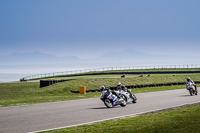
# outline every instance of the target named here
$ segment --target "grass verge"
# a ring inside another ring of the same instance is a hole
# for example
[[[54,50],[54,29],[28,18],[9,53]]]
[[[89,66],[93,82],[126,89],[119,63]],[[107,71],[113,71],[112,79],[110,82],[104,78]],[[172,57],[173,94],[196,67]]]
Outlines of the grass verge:
[[[82,78],[75,80],[68,81],[60,83],[59,84],[61,89],[64,85],[66,89],[75,90],[79,90],[79,86],[86,86],[86,89],[96,89],[103,85],[107,87],[112,86],[110,87],[116,86],[118,82],[120,82],[124,85],[126,86],[131,85],[145,84],[160,83],[180,82],[185,82],[187,77],[189,76],[195,81],[200,81],[200,74],[198,73],[196,74],[177,74],[174,78],[172,75],[166,74],[156,74],[150,76],[152,77],[136,77],[118,78]],[[52,89],[57,87],[58,89],[58,84],[56,84],[47,87]]]

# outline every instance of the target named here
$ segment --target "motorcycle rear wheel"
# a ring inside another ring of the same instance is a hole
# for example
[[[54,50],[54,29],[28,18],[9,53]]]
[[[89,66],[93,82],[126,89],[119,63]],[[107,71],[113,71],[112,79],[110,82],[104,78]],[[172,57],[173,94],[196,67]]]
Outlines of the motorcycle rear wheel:
[[[126,105],[126,100],[123,100],[120,105],[120,106],[125,107]]]

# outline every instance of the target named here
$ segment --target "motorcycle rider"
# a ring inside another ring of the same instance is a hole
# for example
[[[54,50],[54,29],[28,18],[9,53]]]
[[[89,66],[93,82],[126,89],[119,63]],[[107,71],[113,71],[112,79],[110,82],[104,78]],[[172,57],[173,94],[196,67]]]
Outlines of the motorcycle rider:
[[[111,92],[109,88],[105,88],[105,86],[100,86],[100,88],[99,88],[101,92],[105,90],[107,91],[107,93]]]
[[[99,88],[101,92],[105,89],[105,86],[100,86],[100,88]]]
[[[128,90],[126,88],[126,87],[119,82],[117,85],[117,90],[121,90],[120,89],[124,91]]]
[[[106,92],[111,92],[111,90],[109,88],[105,88],[105,86],[102,86],[99,88],[101,92],[104,90],[108,91]],[[119,100],[122,100],[120,95],[117,93],[113,91],[112,90],[112,95],[113,94],[117,96]]]
[[[117,85],[117,89],[120,90],[120,89],[124,91],[129,93],[131,98],[134,99],[132,96],[131,92],[123,85],[119,82]]]
[[[196,85],[193,80],[192,81],[190,77],[187,77],[186,86],[189,82],[193,83],[193,84],[195,88],[196,93],[197,92],[197,88]]]

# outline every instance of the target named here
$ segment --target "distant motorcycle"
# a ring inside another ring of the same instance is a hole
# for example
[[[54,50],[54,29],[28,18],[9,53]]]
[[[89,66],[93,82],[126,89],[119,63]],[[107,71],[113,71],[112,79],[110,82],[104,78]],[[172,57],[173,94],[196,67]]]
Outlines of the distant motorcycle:
[[[125,90],[121,90],[120,88],[119,92],[123,98],[124,99],[125,99],[127,103],[132,103],[130,102],[135,103],[137,102],[137,99],[135,95],[133,94],[131,94],[131,89],[127,89],[127,87],[125,92]]]
[[[195,88],[194,83],[190,82],[189,81],[186,85],[186,87],[189,92],[191,96],[196,95],[197,95],[198,91],[197,93],[197,89],[196,91]]]
[[[104,89],[101,93],[101,97],[100,98],[104,103],[106,107],[111,108],[114,106],[121,105],[119,106],[125,107],[126,106],[126,102],[122,97],[120,101],[117,96],[111,92],[112,91],[108,88]]]

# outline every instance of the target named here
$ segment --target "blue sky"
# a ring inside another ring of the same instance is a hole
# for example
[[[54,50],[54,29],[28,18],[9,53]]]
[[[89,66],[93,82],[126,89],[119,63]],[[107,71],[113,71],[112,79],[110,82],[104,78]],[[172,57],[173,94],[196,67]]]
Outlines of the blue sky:
[[[200,0],[1,0],[0,3],[0,55],[7,55],[16,52],[20,52],[21,53],[38,51],[44,53],[53,54],[59,56],[67,56],[72,55],[81,58],[88,58],[100,56],[107,52],[116,52],[128,49],[133,49],[141,52],[153,54],[193,55],[200,56],[200,7]]]

